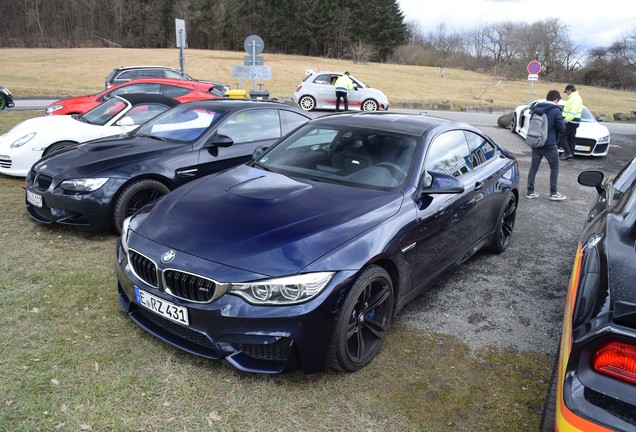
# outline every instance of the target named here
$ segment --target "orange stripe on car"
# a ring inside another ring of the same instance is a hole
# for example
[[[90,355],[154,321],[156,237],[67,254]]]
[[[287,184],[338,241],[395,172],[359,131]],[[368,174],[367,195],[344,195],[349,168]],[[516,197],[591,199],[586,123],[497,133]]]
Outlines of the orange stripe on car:
[[[566,368],[572,345],[572,317],[575,305],[576,295],[578,290],[579,284],[581,264],[583,255],[582,244],[579,242],[570,280],[566,299],[559,362],[559,366],[557,384],[557,399],[555,419],[555,431],[562,432],[613,432],[611,430],[589,421],[580,417],[568,409],[563,399],[563,385]]]

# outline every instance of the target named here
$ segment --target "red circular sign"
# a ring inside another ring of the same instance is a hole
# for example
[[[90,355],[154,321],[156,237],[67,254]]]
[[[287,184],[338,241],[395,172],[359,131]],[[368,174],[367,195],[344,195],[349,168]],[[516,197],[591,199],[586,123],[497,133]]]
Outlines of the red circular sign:
[[[533,60],[534,61],[529,62],[527,68],[529,74],[537,74],[540,72],[541,68],[541,64],[537,61]]]

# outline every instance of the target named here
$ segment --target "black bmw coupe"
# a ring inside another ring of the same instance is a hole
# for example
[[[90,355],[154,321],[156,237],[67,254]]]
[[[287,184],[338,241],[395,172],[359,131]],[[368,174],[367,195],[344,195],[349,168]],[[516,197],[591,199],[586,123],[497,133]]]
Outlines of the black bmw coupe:
[[[71,225],[89,231],[120,231],[124,219],[146,204],[161,197],[177,187],[199,177],[249,161],[256,147],[272,145],[284,135],[305,123],[313,116],[298,108],[275,102],[223,99],[185,103],[163,113],[128,134],[91,141],[40,159],[27,175],[26,207],[30,215],[39,222]]]
[[[222,359],[239,370],[272,374],[296,368],[308,373],[332,367],[352,373],[373,361],[385,338],[392,318],[409,301],[484,247],[499,254],[510,245],[519,197],[517,160],[472,126],[421,115],[385,113],[335,114],[312,120],[264,152],[257,151],[252,162],[186,184],[125,220],[117,251],[118,292],[121,307],[135,323],[157,337],[181,349],[210,359]]]

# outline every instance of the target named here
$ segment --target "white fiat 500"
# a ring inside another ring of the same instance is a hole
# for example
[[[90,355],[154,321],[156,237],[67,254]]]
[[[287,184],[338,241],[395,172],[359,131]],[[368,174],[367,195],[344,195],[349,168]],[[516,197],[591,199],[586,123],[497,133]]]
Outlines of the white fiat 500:
[[[585,105],[582,112],[581,123],[576,132],[576,141],[574,154],[585,156],[604,156],[608,154],[610,142],[610,134],[608,128],[597,121]],[[510,129],[513,133],[517,133],[525,139],[526,137],[530,118],[532,110],[537,103],[546,101],[543,99],[534,101],[530,104],[518,106],[513,113],[513,117],[510,125]],[[558,105],[565,106],[565,100],[561,100]]]
[[[82,115],[43,116],[26,120],[16,125],[6,133],[0,136],[0,173],[11,176],[26,177],[33,164],[43,156],[76,144],[94,139],[126,133],[134,129],[164,111],[179,103],[179,102],[165,96],[152,94],[126,94],[114,97]]]
[[[345,72],[316,71],[307,70],[305,79],[299,84],[293,96],[293,101],[306,111],[317,109],[335,110],[336,104],[335,81]],[[348,110],[374,111],[383,110],[388,110],[389,102],[385,94],[380,90],[369,87],[352,75],[349,76],[354,83],[354,89],[350,90],[348,96]]]

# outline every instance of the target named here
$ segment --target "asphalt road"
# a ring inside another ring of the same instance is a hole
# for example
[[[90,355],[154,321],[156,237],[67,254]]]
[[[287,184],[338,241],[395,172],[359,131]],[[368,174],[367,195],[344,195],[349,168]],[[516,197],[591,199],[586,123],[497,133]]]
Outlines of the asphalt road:
[[[397,317],[429,332],[453,335],[475,349],[487,346],[493,346],[521,351],[530,351],[553,355],[556,351],[561,329],[564,300],[580,232],[586,219],[587,212],[596,196],[596,189],[580,186],[577,181],[578,173],[592,168],[613,176],[636,155],[636,135],[613,134],[609,155],[602,158],[577,157],[560,165],[559,191],[567,196],[566,201],[554,202],[549,200],[549,168],[544,159],[535,181],[540,198],[530,200],[525,197],[527,175],[531,160],[531,152],[521,137],[505,129],[489,126],[481,129],[517,157],[519,163],[521,194],[513,238],[508,249],[501,255],[479,253],[456,271],[406,307]]]

